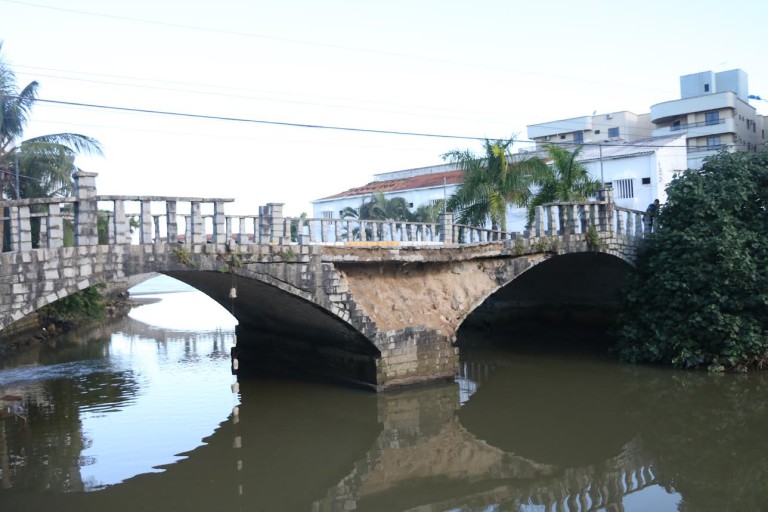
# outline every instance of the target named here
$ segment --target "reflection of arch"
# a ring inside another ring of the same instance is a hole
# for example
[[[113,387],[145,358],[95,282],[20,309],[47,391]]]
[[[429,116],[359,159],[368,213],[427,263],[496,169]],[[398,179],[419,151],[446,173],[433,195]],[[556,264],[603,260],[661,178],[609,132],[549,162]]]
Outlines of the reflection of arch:
[[[617,386],[615,368],[600,361],[590,361],[568,358],[531,358],[521,355],[511,359],[493,358],[492,362],[495,367],[485,382],[458,413],[463,425],[477,437],[501,449],[539,462],[568,467],[588,466],[623,453],[624,446],[636,437],[638,430],[636,423],[629,415],[633,405],[628,399],[622,386]]]
[[[184,454],[184,460],[158,468],[163,472],[142,474],[99,491],[63,493],[56,497],[57,510],[92,512],[131,512],[138,509],[203,511],[220,510],[266,510],[272,512],[310,511],[314,500],[351,470],[375,440],[380,428],[377,421],[376,398],[371,394],[334,387],[262,380],[241,382],[242,403],[236,416],[223,421],[197,448]],[[0,500],[7,510],[51,511],[51,496],[27,492],[4,491]]]

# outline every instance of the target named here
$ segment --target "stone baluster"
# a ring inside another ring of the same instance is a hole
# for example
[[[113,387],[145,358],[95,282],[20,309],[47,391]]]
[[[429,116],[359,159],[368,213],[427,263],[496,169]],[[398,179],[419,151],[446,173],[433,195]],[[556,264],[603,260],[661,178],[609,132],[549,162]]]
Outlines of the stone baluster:
[[[141,201],[140,206],[140,244],[148,244],[152,242],[152,226],[151,201]]]
[[[360,233],[360,241],[364,242],[367,241],[366,222],[361,220],[360,223],[360,229],[359,227]]]
[[[325,242],[326,240],[327,221],[324,218],[320,220],[320,242]]]
[[[114,212],[108,212],[105,214],[101,214],[106,216],[106,229],[107,245],[111,245],[115,243],[115,235],[114,216]]]
[[[47,246],[52,249],[64,246],[63,245],[63,219],[61,215],[61,207],[59,203],[53,203],[48,205],[48,217],[47,221],[48,227],[48,235]]]
[[[371,241],[375,242],[379,241],[379,230],[380,226],[378,222],[376,221],[371,221],[372,231]]]
[[[571,204],[566,206],[567,219],[569,234],[576,234],[579,229],[580,221],[579,213],[575,204]]]
[[[244,245],[252,243],[249,236],[248,236],[246,224],[246,217],[239,217],[238,222],[238,231],[237,240],[238,244]]]
[[[557,235],[557,227],[555,223],[555,217],[553,208],[550,204],[549,206],[544,207],[545,211],[546,221],[547,228],[544,230],[544,234],[548,236]]]
[[[177,202],[169,199],[166,203],[166,220],[167,242],[174,244],[178,242],[178,233],[177,210]]]
[[[38,247],[41,248],[48,247],[48,219],[47,215],[45,216],[38,217],[39,221],[39,226]]]
[[[544,210],[542,206],[537,206],[534,210],[534,216],[532,228],[533,236],[537,238],[542,236],[544,231],[543,228]]]
[[[634,233],[634,214],[631,212],[627,211],[626,213],[625,211],[626,217],[626,228],[625,233],[629,236],[633,235]]]
[[[98,244],[97,216],[98,207],[95,181],[97,174],[79,171],[73,175],[77,201],[75,204],[75,246],[90,246]]]
[[[311,220],[309,224],[309,239],[310,243],[315,242],[316,240],[315,225],[316,227],[317,220]]]
[[[185,231],[184,244],[191,244],[193,239],[192,216],[187,214],[182,215],[185,222]]]
[[[334,220],[334,242],[338,243],[342,241],[342,221],[340,220]]]
[[[634,214],[635,224],[634,235],[638,238],[643,238],[643,214],[638,212]]]
[[[620,236],[624,234],[625,225],[622,221],[622,216],[624,212],[620,210],[615,210],[615,214],[616,222],[615,231],[618,236]]]
[[[233,218],[225,215],[225,239],[227,244],[237,243],[237,239],[234,236],[232,226],[233,222]]]
[[[163,215],[157,214],[153,214],[152,217],[153,221],[154,237],[154,243],[159,243],[162,241],[161,234],[161,224],[160,220]]]
[[[226,219],[225,212],[225,203],[220,201],[214,201],[213,206],[212,233],[212,238],[211,242],[214,244],[219,245],[227,243],[228,238],[225,226]]]
[[[126,215],[125,208],[125,200],[117,199],[113,201],[113,216],[109,224],[112,228],[110,238],[110,242],[120,245],[121,244],[130,244],[130,230],[129,219]]]

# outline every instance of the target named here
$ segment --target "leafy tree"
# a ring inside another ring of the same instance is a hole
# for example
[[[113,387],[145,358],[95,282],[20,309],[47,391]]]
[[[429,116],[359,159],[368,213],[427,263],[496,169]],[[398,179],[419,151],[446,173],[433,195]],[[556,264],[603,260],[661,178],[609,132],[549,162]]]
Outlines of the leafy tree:
[[[583,201],[595,195],[602,186],[600,181],[590,176],[585,165],[577,160],[582,150],[581,146],[572,151],[556,145],[549,145],[547,149],[550,165],[545,172],[535,181],[539,187],[530,202],[528,215],[529,223],[532,219],[535,207],[552,202],[568,202]]]
[[[679,367],[708,367],[715,370],[734,368],[761,367],[768,361],[768,178],[768,152],[758,153],[723,153],[708,159],[701,170],[687,170],[672,181],[667,190],[668,200],[658,214],[659,226],[638,256],[636,269],[625,288],[624,296],[626,311],[620,318],[618,351],[625,360],[670,363]]]
[[[83,135],[72,133],[63,133],[40,136],[22,140],[34,103],[37,98],[38,82],[33,81],[22,89],[18,88],[15,75],[5,59],[0,54],[0,196],[4,195],[9,198],[46,197],[67,193],[72,188],[72,175],[77,169],[74,165],[75,156],[81,153],[101,155],[102,151],[100,143],[94,139]],[[18,174],[20,179],[18,189],[15,178]],[[0,222],[0,236],[4,228]]]
[[[443,158],[458,165],[463,171],[463,179],[449,199],[447,209],[457,213],[457,223],[483,227],[490,220],[492,229],[506,230],[506,218],[509,205],[520,206],[527,206],[531,197],[531,185],[544,176],[547,167],[540,158],[510,154],[514,138],[507,140],[485,140],[484,145],[485,155],[479,156],[468,150],[457,150],[444,154]]]

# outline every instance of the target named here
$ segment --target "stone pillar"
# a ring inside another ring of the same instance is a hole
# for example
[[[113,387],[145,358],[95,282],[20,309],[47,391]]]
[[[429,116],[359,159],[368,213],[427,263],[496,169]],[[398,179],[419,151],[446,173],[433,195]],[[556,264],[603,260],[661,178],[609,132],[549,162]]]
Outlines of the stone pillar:
[[[613,232],[615,227],[614,209],[615,207],[612,195],[612,189],[609,185],[598,191],[598,200],[604,204],[599,205],[599,230],[603,232]]]
[[[177,211],[177,201],[166,201],[166,220],[167,242],[174,244],[178,242],[178,234]]]
[[[75,184],[75,194],[77,201],[75,204],[75,246],[85,246],[98,245],[98,237],[97,220],[98,206],[96,198],[97,194],[96,192],[95,179],[98,173],[91,173],[82,171],[78,171],[73,176]]]
[[[439,220],[441,231],[441,241],[446,244],[451,244],[456,243],[453,230],[453,219],[452,212],[445,211],[445,212],[439,214]]]
[[[191,204],[191,215],[190,224],[191,224],[189,244],[206,243],[205,229],[204,220],[201,211],[201,204],[197,201],[193,201]]]
[[[225,228],[226,219],[224,211],[224,203],[220,201],[216,201],[214,204],[212,242],[214,244],[223,244],[228,242],[226,232],[226,226]]]
[[[259,206],[259,220],[258,231],[255,235],[255,239],[257,239],[259,244],[267,242],[268,243],[271,237],[271,220],[269,206]]]
[[[267,216],[269,220],[270,230],[269,243],[283,243],[283,239],[285,235],[284,231],[283,212],[284,203],[270,203],[266,204]]]
[[[11,227],[11,242],[13,250],[18,251],[28,251],[32,249],[31,227],[29,206],[10,207]]]

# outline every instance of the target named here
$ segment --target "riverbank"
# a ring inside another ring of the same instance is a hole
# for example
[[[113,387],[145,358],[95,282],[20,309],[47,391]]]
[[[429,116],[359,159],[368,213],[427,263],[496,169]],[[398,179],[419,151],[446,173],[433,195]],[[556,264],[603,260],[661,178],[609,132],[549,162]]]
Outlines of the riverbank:
[[[43,344],[78,328],[85,327],[105,321],[124,317],[135,307],[155,302],[159,299],[146,299],[130,297],[126,292],[120,292],[105,298],[103,317],[81,317],[75,320],[44,316],[36,312],[15,323],[0,334],[0,358],[16,352]]]

